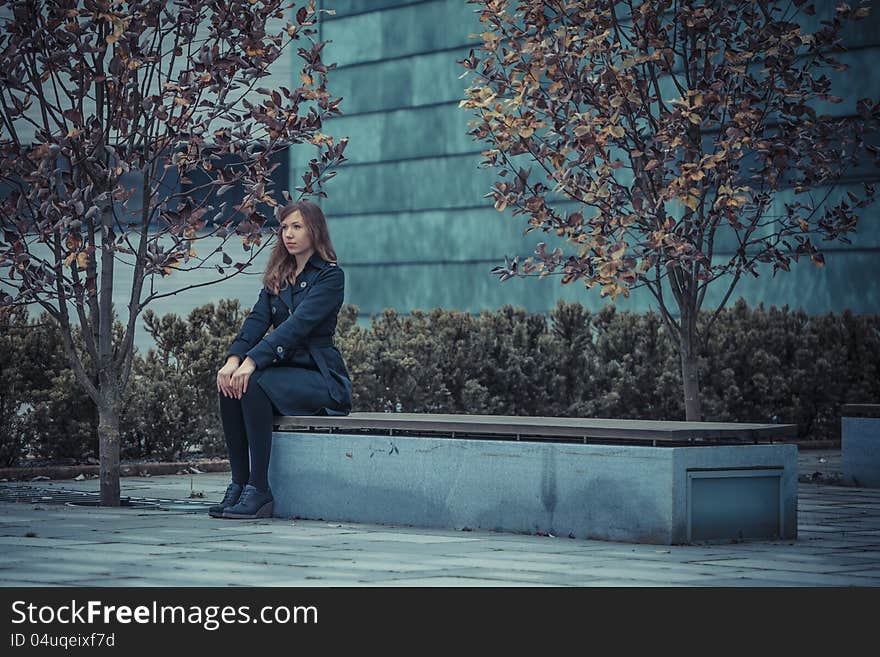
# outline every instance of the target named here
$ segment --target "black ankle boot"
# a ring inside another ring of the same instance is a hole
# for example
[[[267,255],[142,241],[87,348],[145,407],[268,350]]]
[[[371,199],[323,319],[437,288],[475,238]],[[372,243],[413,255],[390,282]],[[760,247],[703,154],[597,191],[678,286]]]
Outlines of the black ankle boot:
[[[223,500],[217,505],[211,506],[209,509],[209,515],[213,517],[221,517],[225,509],[234,505],[238,502],[244,489],[244,485],[233,482],[228,486]]]
[[[270,491],[261,491],[248,483],[245,487],[237,504],[226,508],[223,512],[222,517],[234,519],[254,519],[268,517],[272,516],[274,505],[273,497]]]

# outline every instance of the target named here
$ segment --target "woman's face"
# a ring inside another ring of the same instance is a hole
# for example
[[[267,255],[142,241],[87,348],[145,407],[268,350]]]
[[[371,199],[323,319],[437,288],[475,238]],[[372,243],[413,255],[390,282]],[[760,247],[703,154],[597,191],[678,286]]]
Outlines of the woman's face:
[[[300,261],[300,256],[309,257],[313,251],[313,247],[309,233],[304,220],[298,210],[290,213],[281,221],[280,228],[280,234],[288,253],[295,256],[298,262]]]

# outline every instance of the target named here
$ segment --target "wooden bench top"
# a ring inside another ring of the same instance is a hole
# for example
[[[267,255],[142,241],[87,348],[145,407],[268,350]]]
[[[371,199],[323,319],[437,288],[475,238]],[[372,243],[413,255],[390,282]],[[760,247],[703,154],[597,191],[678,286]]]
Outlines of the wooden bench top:
[[[843,404],[841,415],[845,417],[865,417],[880,418],[880,404]]]
[[[593,439],[676,442],[754,442],[792,439],[796,437],[797,425],[667,421],[585,418],[539,417],[486,415],[410,413],[376,413],[364,412],[341,416],[282,416],[276,418],[276,429],[281,431],[328,430],[342,433],[369,431],[411,433],[449,434],[453,437],[488,437],[515,440],[525,437],[563,440],[567,442]]]

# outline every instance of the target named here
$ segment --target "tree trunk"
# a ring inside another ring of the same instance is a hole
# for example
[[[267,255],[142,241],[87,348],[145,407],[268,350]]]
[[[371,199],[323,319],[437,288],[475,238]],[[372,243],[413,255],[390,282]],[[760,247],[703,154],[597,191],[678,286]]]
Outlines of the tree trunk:
[[[120,506],[120,420],[118,406],[112,403],[103,403],[98,407],[99,417],[98,431],[99,443],[100,486],[101,506]]]
[[[686,418],[687,421],[702,421],[702,415],[698,363],[696,350],[697,346],[695,323],[689,314],[682,313],[680,345],[681,368]]]

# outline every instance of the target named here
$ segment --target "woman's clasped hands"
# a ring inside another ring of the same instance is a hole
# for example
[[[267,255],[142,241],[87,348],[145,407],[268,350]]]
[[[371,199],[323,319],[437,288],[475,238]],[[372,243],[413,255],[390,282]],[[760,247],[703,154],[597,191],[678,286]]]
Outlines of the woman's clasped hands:
[[[217,372],[217,383],[218,391],[228,397],[232,397],[240,399],[246,391],[250,376],[256,369],[256,364],[251,357],[247,357],[242,361],[234,356],[230,356],[225,365]]]

